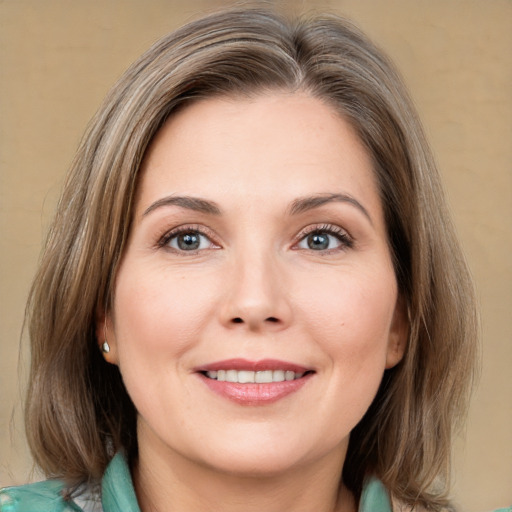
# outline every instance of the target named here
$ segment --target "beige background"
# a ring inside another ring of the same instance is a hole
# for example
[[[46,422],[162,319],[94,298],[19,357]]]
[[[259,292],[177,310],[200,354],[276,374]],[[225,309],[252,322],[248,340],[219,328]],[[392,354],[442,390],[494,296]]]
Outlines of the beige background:
[[[482,314],[483,346],[482,374],[469,417],[466,435],[457,442],[454,495],[464,511],[481,511],[512,504],[512,67],[512,0],[321,0],[276,2],[297,10],[319,8],[346,14],[385,48],[400,67],[418,106],[445,179],[449,200],[477,285]],[[23,439],[20,401],[26,373],[26,339],[21,340],[22,358],[18,361],[24,304],[43,238],[53,212],[65,172],[87,122],[112,83],[129,64],[157,38],[207,8],[232,3],[228,1],[184,0],[0,0],[0,402],[0,486],[27,481],[31,464]]]

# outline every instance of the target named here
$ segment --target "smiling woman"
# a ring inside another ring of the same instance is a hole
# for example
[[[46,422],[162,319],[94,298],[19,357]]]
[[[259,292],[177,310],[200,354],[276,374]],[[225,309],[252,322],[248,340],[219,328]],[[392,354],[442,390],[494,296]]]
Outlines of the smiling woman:
[[[378,50],[348,22],[332,17],[290,21],[266,10],[242,9],[220,12],[195,21],[158,42],[131,67],[112,90],[90,126],[70,172],[34,285],[29,303],[32,364],[26,416],[28,438],[37,464],[56,480],[3,491],[2,504],[16,510],[67,510],[199,510],[340,511],[440,510],[448,506],[448,478],[452,430],[464,413],[474,364],[476,322],[471,283],[445,208],[438,176],[412,105],[394,69]]]
[[[155,470],[161,483],[173,481],[175,472],[187,461],[214,473],[273,477],[272,486],[291,471],[302,473],[295,483],[311,481],[324,465],[340,474],[352,429],[364,415],[377,392],[385,369],[395,366],[402,357],[407,338],[406,313],[398,297],[396,280],[388,245],[382,208],[369,156],[349,124],[318,99],[307,93],[273,91],[244,98],[212,98],[191,104],[166,122],[147,150],[141,169],[139,188],[130,235],[119,269],[111,308],[97,326],[97,337],[107,336],[111,350],[104,357],[119,367],[128,393],[138,411],[138,469],[134,476],[136,488],[158,507]],[[335,503],[335,496],[322,488],[325,505]],[[194,197],[174,201],[165,199],[194,192]],[[174,492],[160,491],[166,502],[172,502]],[[292,508],[307,503],[305,495]],[[276,186],[276,175],[285,186]]]

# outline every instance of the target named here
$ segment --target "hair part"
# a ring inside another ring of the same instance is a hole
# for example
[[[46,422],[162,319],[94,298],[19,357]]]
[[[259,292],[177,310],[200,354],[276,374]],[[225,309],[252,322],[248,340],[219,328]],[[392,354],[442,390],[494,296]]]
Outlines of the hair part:
[[[344,482],[357,496],[368,473],[377,475],[397,499],[437,509],[447,505],[447,487],[453,427],[465,412],[474,368],[477,326],[471,280],[448,214],[437,170],[414,108],[395,69],[382,53],[349,22],[330,16],[291,21],[265,9],[234,9],[215,13],[188,24],[154,44],[118,81],[89,125],[70,170],[27,305],[32,352],[32,361],[26,411],[26,428],[31,450],[38,465],[50,476],[62,477],[73,483],[100,478],[113,453],[121,448],[136,454],[136,411],[126,392],[118,368],[104,362],[99,352],[95,332],[96,318],[110,307],[117,269],[129,235],[141,163],[151,139],[169,116],[191,102],[220,95],[232,96],[258,94],[274,91],[303,91],[327,103],[352,125],[372,158],[383,207],[400,294],[407,305],[410,332],[406,354],[399,366],[386,371],[380,390],[368,412],[352,433],[343,473]]]

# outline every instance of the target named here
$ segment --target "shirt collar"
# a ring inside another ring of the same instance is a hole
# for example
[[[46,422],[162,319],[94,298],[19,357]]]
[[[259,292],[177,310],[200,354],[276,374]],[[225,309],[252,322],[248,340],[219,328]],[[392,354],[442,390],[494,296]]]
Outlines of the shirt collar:
[[[392,508],[388,492],[382,483],[376,478],[372,477],[367,480],[364,485],[359,507],[359,512],[392,512]]]
[[[129,468],[125,456],[121,453],[117,453],[111,461],[108,466],[102,480],[102,505],[105,512],[140,512]],[[392,510],[388,492],[380,481],[375,478],[371,478],[366,481],[364,486],[360,501],[359,512],[391,512]]]
[[[113,458],[108,465],[102,480],[102,504],[104,512],[140,512],[129,469],[125,456],[119,452]]]

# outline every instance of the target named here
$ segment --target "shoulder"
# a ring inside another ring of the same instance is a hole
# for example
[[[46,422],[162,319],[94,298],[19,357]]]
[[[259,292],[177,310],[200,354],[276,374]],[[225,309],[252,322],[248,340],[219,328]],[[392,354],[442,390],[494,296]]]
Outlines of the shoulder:
[[[420,506],[416,506],[412,507],[396,499],[392,499],[392,508],[393,512],[429,512],[429,509]],[[453,508],[443,508],[441,512],[458,512],[460,508]],[[494,510],[493,512],[512,512],[512,507],[507,508],[502,508]]]
[[[8,487],[0,491],[0,510],[3,512],[27,512],[31,511],[50,512],[58,512],[79,511],[81,510],[72,503],[64,498],[64,493],[65,485],[60,480],[49,480],[16,487]]]
[[[94,493],[90,490],[84,487],[78,489],[76,493],[76,497],[71,498],[67,487],[61,480],[46,480],[46,481],[15,487],[8,487],[0,490],[0,512],[101,512],[101,506]]]

